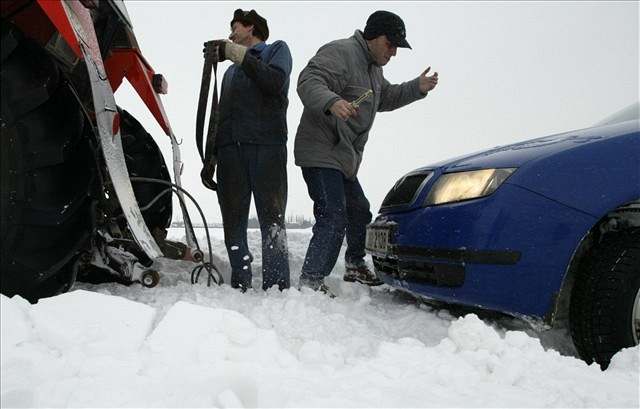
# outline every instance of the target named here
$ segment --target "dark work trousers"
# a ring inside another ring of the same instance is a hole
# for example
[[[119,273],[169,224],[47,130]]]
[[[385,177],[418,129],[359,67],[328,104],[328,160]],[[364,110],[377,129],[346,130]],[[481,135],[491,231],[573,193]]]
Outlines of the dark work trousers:
[[[372,216],[369,203],[358,180],[345,180],[343,173],[337,170],[328,168],[302,168],[303,177],[307,185],[309,194],[314,203],[314,216],[316,220],[313,229],[313,233],[302,269],[301,278],[312,280],[320,280],[329,275],[335,264],[346,232],[347,246],[345,257],[346,262],[358,265],[364,263],[366,226],[371,220]]]
[[[218,186],[217,195],[222,213],[225,241],[232,269],[231,286],[238,287],[251,288],[251,262],[253,258],[247,245],[247,227],[250,203],[253,195],[261,230],[262,244],[262,264],[263,290],[276,285],[281,289],[290,288],[290,278],[285,221],[285,213],[287,197],[287,176],[286,169],[287,153],[285,145],[233,144],[218,148],[217,182]]]

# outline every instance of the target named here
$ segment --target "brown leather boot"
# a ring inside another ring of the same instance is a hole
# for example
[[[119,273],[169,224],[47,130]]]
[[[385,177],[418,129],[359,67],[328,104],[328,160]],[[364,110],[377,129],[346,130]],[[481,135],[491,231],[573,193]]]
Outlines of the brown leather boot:
[[[343,277],[344,281],[351,282],[358,282],[370,286],[379,286],[385,283],[377,277],[375,273],[370,270],[366,264],[354,265],[346,262],[346,269],[345,273]]]

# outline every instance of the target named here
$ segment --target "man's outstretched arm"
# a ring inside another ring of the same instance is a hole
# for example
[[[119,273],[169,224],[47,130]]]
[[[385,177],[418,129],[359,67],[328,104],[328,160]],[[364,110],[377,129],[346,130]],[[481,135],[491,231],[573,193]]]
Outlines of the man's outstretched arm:
[[[437,85],[438,79],[438,74],[437,72],[430,76],[426,75],[431,71],[429,66],[421,75],[413,80],[399,84],[390,84],[385,78],[383,80],[381,101],[377,111],[391,111],[399,108],[423,98]]]

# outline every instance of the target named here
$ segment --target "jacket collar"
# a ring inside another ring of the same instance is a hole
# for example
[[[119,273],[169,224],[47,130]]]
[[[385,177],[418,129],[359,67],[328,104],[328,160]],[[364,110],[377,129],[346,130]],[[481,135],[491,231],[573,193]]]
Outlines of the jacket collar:
[[[249,50],[251,50],[257,53],[261,53],[265,48],[266,47],[266,43],[263,41],[262,41],[249,48]]]
[[[366,41],[363,36],[363,32],[360,30],[356,30],[353,37],[354,37],[356,41],[361,47],[364,53],[369,64],[374,64],[376,63],[374,58],[369,49]]]

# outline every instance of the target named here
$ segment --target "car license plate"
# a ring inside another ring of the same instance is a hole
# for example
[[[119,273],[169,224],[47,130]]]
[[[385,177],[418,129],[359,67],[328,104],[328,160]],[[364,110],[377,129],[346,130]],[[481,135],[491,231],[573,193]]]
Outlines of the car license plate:
[[[366,232],[366,249],[372,252],[379,253],[387,253],[389,248],[389,235],[390,229],[386,228],[381,228],[368,228]]]

